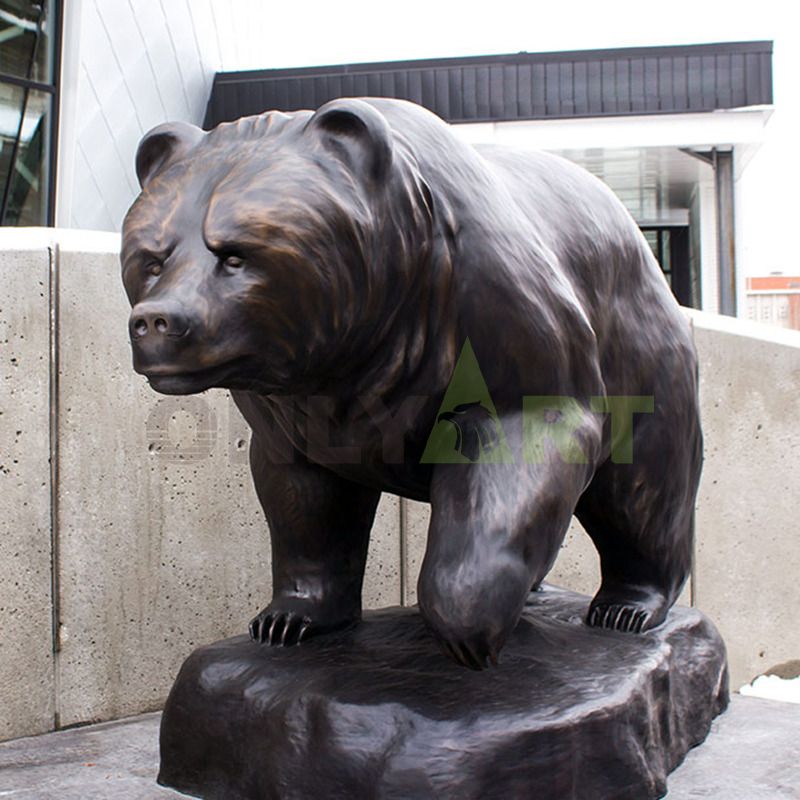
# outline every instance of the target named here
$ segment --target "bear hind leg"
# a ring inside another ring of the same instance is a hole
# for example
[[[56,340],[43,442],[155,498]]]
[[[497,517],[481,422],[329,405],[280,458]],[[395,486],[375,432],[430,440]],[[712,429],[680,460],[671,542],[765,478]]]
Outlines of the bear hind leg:
[[[654,587],[643,587],[621,582],[604,586],[592,600],[586,622],[592,627],[601,627],[617,631],[639,633],[655,627],[663,622],[672,603],[667,593]]]
[[[591,626],[627,632],[644,632],[660,624],[677,598],[690,572],[693,552],[694,501],[699,480],[701,444],[699,429],[693,425],[686,440],[675,436],[659,436],[655,426],[643,426],[634,437],[634,464],[618,464],[608,461],[598,471],[577,505],[576,515],[593,541],[600,555],[602,578],[601,587],[591,602],[586,621]]]

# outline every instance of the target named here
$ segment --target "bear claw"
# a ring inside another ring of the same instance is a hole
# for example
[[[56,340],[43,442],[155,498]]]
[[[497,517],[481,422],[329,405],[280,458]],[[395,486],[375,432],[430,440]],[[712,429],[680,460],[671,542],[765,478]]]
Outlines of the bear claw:
[[[491,650],[474,646],[465,642],[447,641],[441,640],[440,643],[445,655],[457,663],[474,671],[481,671],[493,666],[498,666],[498,654]]]
[[[272,646],[289,646],[299,644],[306,637],[313,621],[308,617],[301,616],[292,612],[262,612],[249,623],[249,632],[251,640]]]
[[[592,627],[597,627],[624,632],[637,633],[641,632],[651,617],[650,611],[632,605],[620,604],[593,604],[587,618],[587,624]]]

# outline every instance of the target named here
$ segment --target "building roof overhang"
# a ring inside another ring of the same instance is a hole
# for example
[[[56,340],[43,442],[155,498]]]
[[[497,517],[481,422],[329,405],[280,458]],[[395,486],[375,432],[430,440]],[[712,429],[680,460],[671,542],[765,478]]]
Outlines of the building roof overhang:
[[[421,104],[451,123],[468,123],[689,114],[772,104],[772,41],[753,41],[659,47],[516,54],[217,73],[206,113],[205,127],[271,109],[287,111],[318,107],[329,100],[342,96],[376,96],[402,98]]]

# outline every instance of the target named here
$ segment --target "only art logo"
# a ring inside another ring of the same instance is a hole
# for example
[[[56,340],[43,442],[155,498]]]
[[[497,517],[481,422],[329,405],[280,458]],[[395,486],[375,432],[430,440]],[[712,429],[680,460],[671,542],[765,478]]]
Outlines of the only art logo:
[[[458,358],[452,377],[436,418],[436,423],[427,442],[420,463],[514,463],[498,414],[468,338]]]

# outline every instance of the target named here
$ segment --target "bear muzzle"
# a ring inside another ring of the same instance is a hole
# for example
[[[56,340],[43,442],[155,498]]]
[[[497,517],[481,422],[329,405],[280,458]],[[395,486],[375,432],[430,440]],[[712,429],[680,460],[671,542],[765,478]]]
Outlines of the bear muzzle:
[[[129,322],[129,332],[131,340],[135,347],[157,347],[166,340],[187,335],[191,327],[189,317],[183,308],[177,302],[163,301],[147,301],[139,303],[133,308]]]
[[[157,389],[156,382],[175,378],[197,370],[197,364],[191,364],[190,352],[197,326],[182,306],[175,301],[143,301],[134,306],[129,319],[129,334],[133,352],[133,365],[136,372],[145,375]]]
[[[231,342],[224,348],[206,341],[203,320],[192,315],[177,300],[144,300],[134,306],[129,319],[129,333],[132,346],[133,366],[136,372],[145,376],[154,390],[164,394],[193,394],[215,386],[237,388],[242,381],[249,388],[250,380],[247,376],[252,367],[252,358],[239,352]]]

